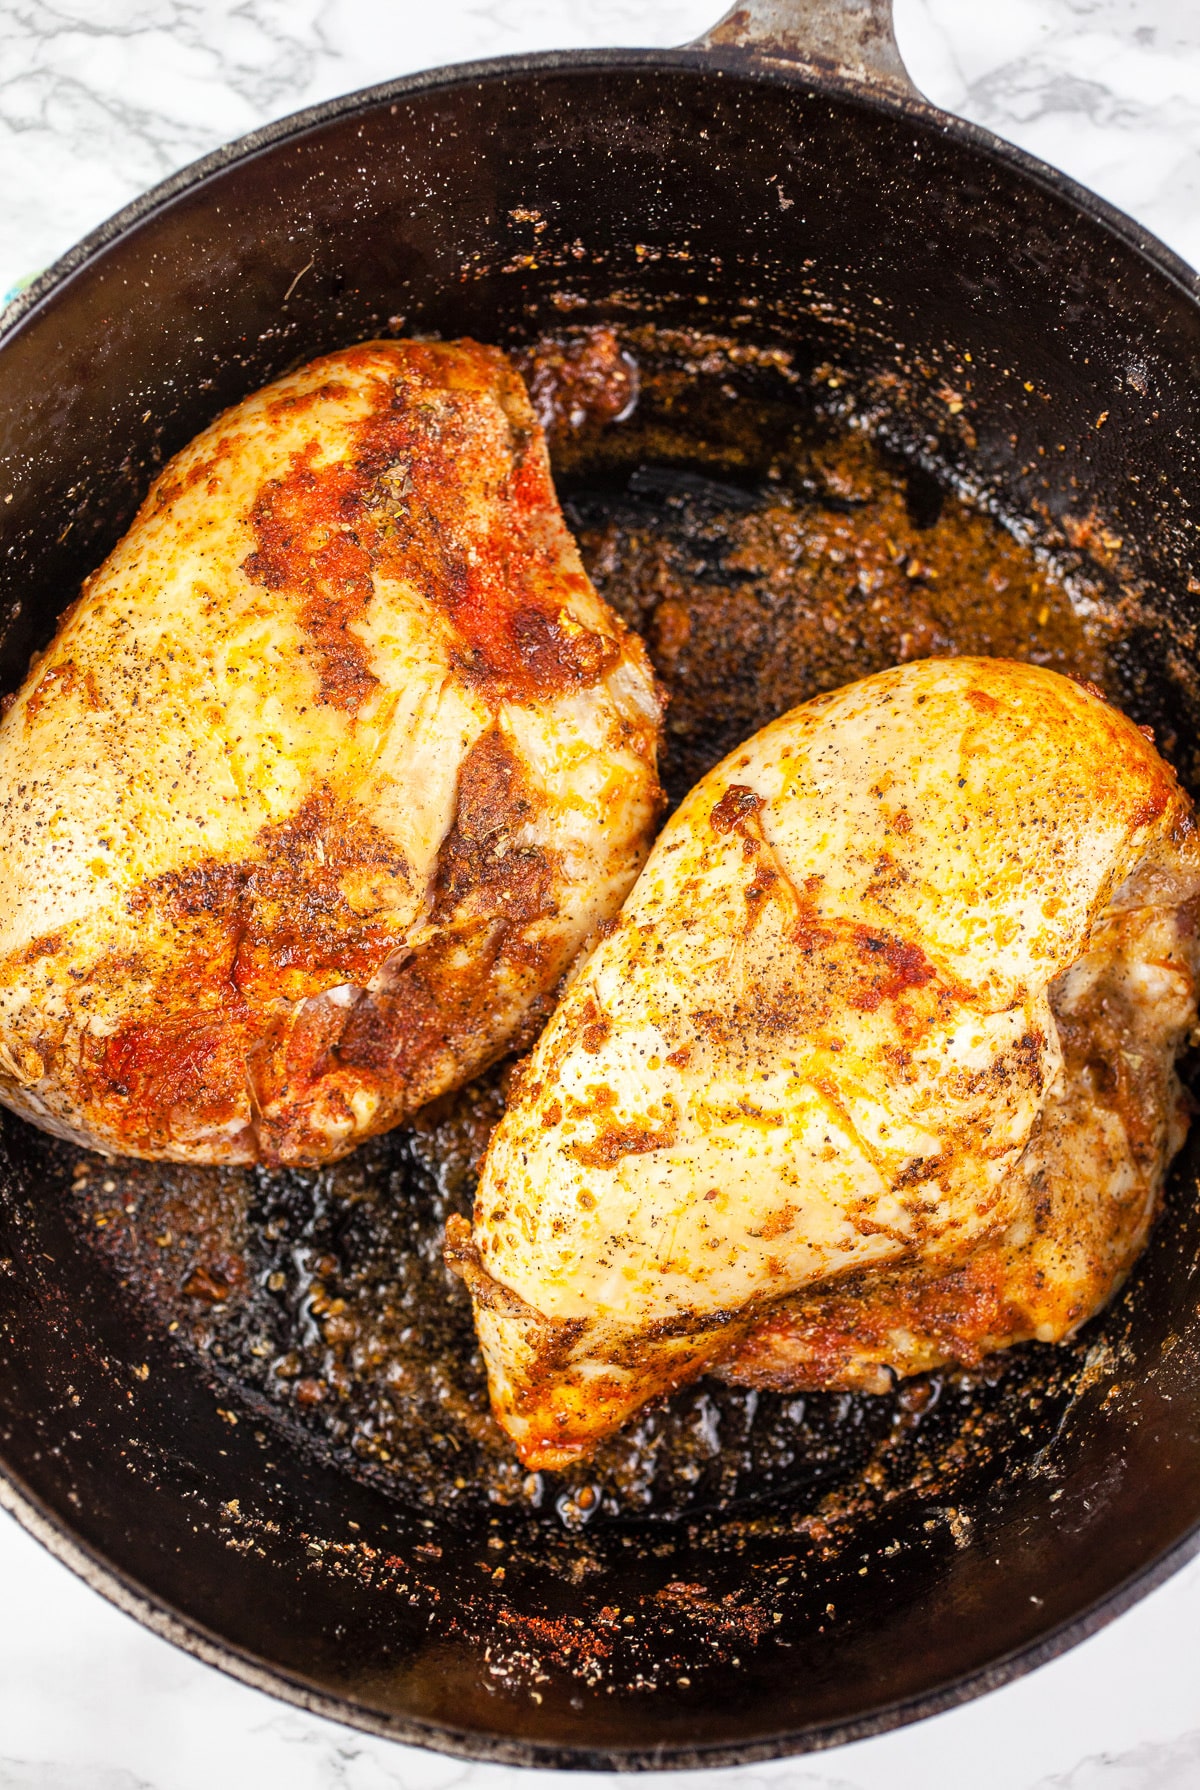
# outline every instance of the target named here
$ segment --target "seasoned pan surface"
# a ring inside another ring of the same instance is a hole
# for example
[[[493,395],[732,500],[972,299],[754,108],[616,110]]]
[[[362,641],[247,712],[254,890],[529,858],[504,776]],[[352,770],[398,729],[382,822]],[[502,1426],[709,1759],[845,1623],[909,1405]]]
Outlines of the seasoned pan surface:
[[[522,351],[553,415],[559,485],[597,584],[647,636],[672,698],[665,777],[674,798],[744,733],[805,695],[899,658],[964,649],[1033,656],[1106,685],[1195,783],[1191,563],[1196,309],[1172,270],[1002,153],[911,111],[806,83],[661,57],[526,67],[400,88],[312,122],[139,217],[30,308],[0,352],[11,419],[7,683],[116,535],[156,465],[222,406],[294,361],[377,330],[470,331]],[[501,1066],[483,1083],[328,1172],[272,1176],[105,1164],[4,1119],[0,1245],[0,1447],[16,1504],[111,1593],[242,1675],[366,1726],[470,1753],[537,1763],[712,1764],[846,1738],[939,1705],[1056,1649],[1170,1567],[1200,1516],[1193,1164],[1182,1164],[1151,1248],[1126,1292],[1069,1350],[1028,1349],[879,1398],[780,1398],[702,1384],[610,1446],[586,1476],[523,1475],[492,1429],[465,1303],[439,1265],[441,1223],[463,1208],[504,1084]],[[638,405],[565,401],[553,370],[591,349],[637,371]]]

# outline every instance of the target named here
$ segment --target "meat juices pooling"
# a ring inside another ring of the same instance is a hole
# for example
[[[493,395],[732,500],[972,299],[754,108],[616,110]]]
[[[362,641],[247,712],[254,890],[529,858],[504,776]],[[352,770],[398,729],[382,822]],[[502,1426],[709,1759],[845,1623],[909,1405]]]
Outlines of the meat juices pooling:
[[[451,1220],[448,1251],[471,1289],[496,1413],[527,1465],[560,1468],[585,1455],[648,1400],[709,1371],[770,1388],[886,1390],[900,1376],[1030,1339],[1062,1340],[1107,1301],[1141,1248],[1186,1121],[1174,1063],[1195,1019],[1194,901],[1200,889],[1200,858],[1190,801],[1142,732],[1096,694],[1053,672],[1008,661],[952,658],[901,666],[812,701],[765,728],[700,782],[666,826],[616,928],[596,949],[539,1040],[488,1151],[471,1226]]]
[[[592,589],[557,504],[543,437],[521,380],[503,353],[471,343],[375,342],[330,355],[280,380],[222,416],[164,469],[125,538],[88,583],[0,725],[0,1100],[49,1131],[114,1152],[202,1163],[318,1163],[334,1159],[533,1036],[549,1010],[549,994],[587,936],[619,906],[647,852],[660,801],[655,769],[660,704],[643,646]]]

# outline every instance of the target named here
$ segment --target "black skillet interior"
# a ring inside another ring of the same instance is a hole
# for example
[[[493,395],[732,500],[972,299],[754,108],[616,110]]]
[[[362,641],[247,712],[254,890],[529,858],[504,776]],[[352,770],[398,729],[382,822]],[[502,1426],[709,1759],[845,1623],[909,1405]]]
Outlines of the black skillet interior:
[[[803,379],[818,378],[907,451],[961,478],[1065,553],[1091,554],[1114,587],[1135,588],[1119,671],[1128,706],[1171,744],[1183,775],[1197,782],[1194,658],[1200,489],[1192,423],[1200,404],[1200,314],[1182,268],[1050,175],[931,114],[683,54],[516,63],[412,83],[325,110],[142,208],[27,305],[0,348],[5,688],[124,527],[155,468],[220,409],[299,360],[372,334],[432,331],[516,345],[565,321],[688,325],[787,350]],[[147,1619],[243,1676],[363,1726],[453,1751],[526,1763],[639,1766],[732,1762],[852,1737],[946,1704],[1046,1657],[1121,1607],[1187,1552],[1200,1512],[1200,1293],[1194,1151],[1131,1286],[1073,1354],[1029,1351],[1009,1374],[943,1393],[936,1447],[925,1447],[918,1399],[889,1406],[866,1484],[861,1450],[838,1503],[799,1481],[788,1496],[665,1522],[564,1525],[556,1511],[430,1511],[343,1469],[149,1323],[80,1236],[57,1146],[5,1115],[0,1163],[0,1454],[17,1511],[113,1596],[145,1594]]]

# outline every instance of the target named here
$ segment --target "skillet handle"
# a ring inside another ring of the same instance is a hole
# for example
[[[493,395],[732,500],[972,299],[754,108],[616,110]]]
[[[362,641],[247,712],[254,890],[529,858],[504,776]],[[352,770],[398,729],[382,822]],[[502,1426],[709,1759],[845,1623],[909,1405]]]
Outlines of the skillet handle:
[[[738,0],[719,22],[690,46],[697,49],[744,51],[748,58],[800,64],[817,72],[910,99],[922,99],[903,64],[894,34],[892,0]]]

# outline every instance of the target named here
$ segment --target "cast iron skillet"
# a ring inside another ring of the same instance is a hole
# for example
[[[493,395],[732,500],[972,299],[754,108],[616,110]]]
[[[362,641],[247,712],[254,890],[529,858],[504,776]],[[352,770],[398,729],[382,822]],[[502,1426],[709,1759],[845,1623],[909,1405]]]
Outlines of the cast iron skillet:
[[[423,75],[314,109],[216,154],[135,204],[59,263],[10,313],[0,350],[6,687],[124,527],[155,468],[216,413],[299,359],[392,328],[516,342],[562,320],[655,318],[788,346],[801,368],[821,366],[903,446],[950,469],[1047,538],[1106,556],[1141,593],[1122,664],[1129,708],[1152,724],[1194,784],[1197,705],[1191,674],[1198,605],[1200,312],[1191,271],[1133,224],[1051,170],[923,103],[903,75],[883,0],[751,0],[700,43],[679,51],[534,57]],[[830,1525],[803,1523],[812,1503],[575,1530],[523,1513],[525,1560],[498,1582],[480,1523],[410,1509],[288,1438],[265,1411],[239,1410],[166,1335],[147,1325],[68,1220],[56,1147],[5,1114],[0,1154],[0,1497],[26,1526],[101,1592],[198,1656],[282,1697],[378,1733],[474,1757],[528,1764],[636,1768],[743,1762],[874,1733],[979,1693],[1056,1654],[1129,1605],[1192,1553],[1200,1524],[1200,1293],[1194,1151],[1176,1172],[1170,1203],[1128,1294],[1091,1330],[1070,1375],[1035,1365],[987,1394],[995,1447],[963,1417],[955,1491],[918,1475]]]

